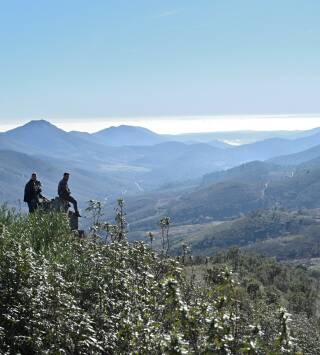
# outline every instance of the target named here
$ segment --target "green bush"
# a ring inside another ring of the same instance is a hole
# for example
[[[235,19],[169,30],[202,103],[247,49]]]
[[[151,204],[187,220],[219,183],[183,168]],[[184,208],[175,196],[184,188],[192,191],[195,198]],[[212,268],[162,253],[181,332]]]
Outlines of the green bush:
[[[130,244],[125,240],[107,243],[95,236],[83,239],[69,230],[68,221],[63,213],[43,213],[39,211],[27,217],[1,218],[0,251],[0,351],[4,354],[32,354],[36,353],[55,354],[161,354],[230,354],[295,353],[295,342],[291,337],[287,322],[287,314],[251,300],[228,268],[208,266],[201,282],[192,277],[185,276],[184,266],[162,254],[158,255],[143,243]]]

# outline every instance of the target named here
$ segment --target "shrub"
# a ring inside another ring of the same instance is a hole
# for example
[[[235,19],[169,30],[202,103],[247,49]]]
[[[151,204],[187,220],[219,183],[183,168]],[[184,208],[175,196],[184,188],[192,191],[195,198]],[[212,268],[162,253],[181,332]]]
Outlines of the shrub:
[[[293,351],[294,342],[289,337],[287,323],[277,321],[278,314],[270,312],[266,305],[259,306],[250,300],[230,270],[223,267],[216,269],[208,264],[205,272],[204,283],[185,276],[184,266],[175,260],[154,252],[142,242],[130,244],[124,239],[108,243],[94,235],[82,240],[70,230],[64,213],[42,213],[38,211],[32,215],[5,219],[0,237],[0,351],[5,354],[27,354],[36,353],[59,354],[92,354],[125,353],[154,354],[162,353],[175,354],[191,353],[198,354],[261,354],[274,345],[286,351]],[[267,334],[261,331],[259,321],[268,314],[271,320],[268,325],[273,324],[273,331]]]

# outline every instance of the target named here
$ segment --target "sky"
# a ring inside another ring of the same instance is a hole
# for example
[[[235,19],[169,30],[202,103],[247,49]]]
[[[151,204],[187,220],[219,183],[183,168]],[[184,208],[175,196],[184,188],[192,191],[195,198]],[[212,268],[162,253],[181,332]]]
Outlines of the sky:
[[[161,133],[174,133],[194,131],[242,129],[307,129],[320,125],[320,0],[314,0],[147,0],[47,0],[0,0],[0,131],[34,119],[47,119],[63,128],[92,131],[119,123],[143,125]]]

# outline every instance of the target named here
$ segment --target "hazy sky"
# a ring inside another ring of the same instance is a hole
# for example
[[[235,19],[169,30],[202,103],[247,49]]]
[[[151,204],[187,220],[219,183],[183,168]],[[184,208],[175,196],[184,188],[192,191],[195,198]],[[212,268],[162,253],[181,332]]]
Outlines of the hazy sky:
[[[34,119],[45,118],[72,128],[93,130],[93,125],[104,125],[114,122],[144,122],[152,126],[157,121],[157,130],[183,131],[187,129],[176,116],[193,116],[193,123],[188,126],[203,131],[211,127],[208,116],[219,115],[300,114],[300,119],[266,118],[255,123],[269,125],[271,129],[301,127],[310,128],[311,123],[320,126],[320,119],[302,119],[308,114],[320,114],[320,0],[154,0],[65,0],[43,1],[0,0],[0,128]],[[219,119],[221,129],[230,127],[232,121]],[[243,119],[240,128],[246,129]]]
[[[131,117],[127,118],[97,118],[83,119],[79,118],[67,119],[50,119],[50,122],[67,131],[76,130],[90,132],[95,132],[111,126],[117,126],[124,124],[145,127],[158,133],[169,133],[173,134],[199,132],[230,131],[246,130],[265,131],[288,130],[305,130],[320,127],[320,115],[257,115],[243,116],[237,115],[235,116],[175,116],[147,117],[135,118]],[[10,120],[12,121],[0,124],[0,132],[11,129],[28,122],[28,120]]]

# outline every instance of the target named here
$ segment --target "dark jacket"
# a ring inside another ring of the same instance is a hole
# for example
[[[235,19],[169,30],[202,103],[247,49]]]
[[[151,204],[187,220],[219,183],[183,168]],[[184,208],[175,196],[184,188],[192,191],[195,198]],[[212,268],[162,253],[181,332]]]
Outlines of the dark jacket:
[[[65,199],[69,197],[71,193],[69,188],[67,180],[63,179],[59,182],[58,189],[58,196],[61,198]]]
[[[33,200],[37,200],[40,198],[42,198],[41,191],[42,191],[41,186],[41,182],[37,180],[33,181],[31,178],[25,186],[24,195],[24,202],[30,203]]]

